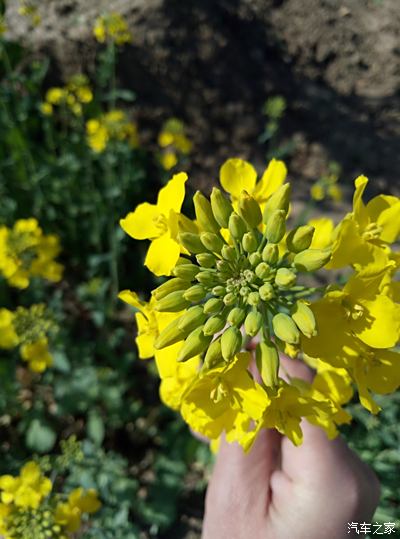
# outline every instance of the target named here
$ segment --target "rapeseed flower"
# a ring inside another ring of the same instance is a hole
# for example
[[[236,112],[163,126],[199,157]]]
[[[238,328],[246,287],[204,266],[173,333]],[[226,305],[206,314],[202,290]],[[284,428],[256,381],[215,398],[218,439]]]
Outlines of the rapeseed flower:
[[[122,110],[115,109],[108,112],[95,119],[88,120],[86,124],[87,140],[88,144],[94,152],[101,153],[105,150],[110,141],[126,141],[133,149],[139,146],[139,138],[136,124],[127,120],[126,115]]]
[[[70,78],[66,85],[62,87],[52,87],[47,90],[45,97],[45,101],[40,106],[41,112],[46,115],[51,115],[54,111],[54,107],[58,107],[62,106],[67,108],[76,116],[81,116],[83,112],[83,106],[89,103],[93,100],[93,93],[90,87],[88,78],[82,74],[77,74]]]
[[[181,156],[186,156],[190,154],[192,150],[193,144],[187,136],[185,132],[185,127],[182,121],[175,118],[171,118],[165,122],[158,136],[158,144],[162,151],[160,155],[160,163],[165,170],[170,170],[178,164]]]
[[[100,16],[96,20],[93,29],[93,33],[97,41],[100,43],[112,42],[119,46],[131,43],[132,41],[132,34],[130,31],[127,23],[123,16],[115,12]]]

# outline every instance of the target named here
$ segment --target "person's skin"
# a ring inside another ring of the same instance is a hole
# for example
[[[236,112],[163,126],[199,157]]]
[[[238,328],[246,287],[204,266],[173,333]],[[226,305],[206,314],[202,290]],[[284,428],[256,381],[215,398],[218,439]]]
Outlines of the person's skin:
[[[371,468],[361,461],[340,437],[332,441],[328,440],[323,430],[304,421],[302,425],[304,440],[302,446],[296,447],[285,437],[273,430],[263,431],[247,456],[239,445],[222,442],[206,495],[206,505],[202,539],[342,539],[354,536],[348,533],[347,522],[369,523],[379,502],[380,488],[378,480]],[[299,362],[285,360],[285,367],[291,376],[310,378],[308,368]]]

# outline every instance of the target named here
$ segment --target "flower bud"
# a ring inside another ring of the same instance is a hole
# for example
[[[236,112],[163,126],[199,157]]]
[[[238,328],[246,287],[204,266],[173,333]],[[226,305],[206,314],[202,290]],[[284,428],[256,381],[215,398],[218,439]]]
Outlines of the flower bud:
[[[214,334],[219,332],[224,328],[226,324],[226,318],[220,315],[215,315],[211,317],[205,322],[203,331],[205,335],[214,335]]]
[[[243,297],[248,298],[246,297],[250,294],[251,290],[248,286],[242,286],[239,291],[239,294]]]
[[[203,310],[203,306],[197,305],[189,308],[178,320],[178,328],[183,332],[187,333],[195,329],[203,324],[206,319],[206,316]]]
[[[255,272],[258,278],[259,277],[262,281],[271,275],[271,270],[270,266],[266,263],[262,262],[255,268]]]
[[[178,236],[179,243],[186,249],[191,253],[198,254],[204,252],[204,246],[201,241],[199,235],[187,232],[181,232]]]
[[[194,196],[193,199],[195,210],[196,218],[199,226],[201,230],[215,233],[219,235],[220,227],[214,217],[210,203],[204,195],[199,191],[197,191]]]
[[[275,295],[274,289],[271,283],[267,282],[262,285],[259,289],[259,293],[260,297],[263,301],[268,301],[272,299]]]
[[[263,382],[268,387],[276,387],[278,384],[279,356],[276,346],[270,341],[261,341],[256,348],[256,363]]]
[[[256,251],[257,247],[258,247],[258,243],[256,235],[253,231],[251,231],[244,234],[242,240],[242,245],[245,251],[249,253]]]
[[[218,338],[211,343],[208,348],[204,360],[204,364],[203,368],[211,369],[219,365],[223,360],[222,352],[221,347],[221,338]]]
[[[259,331],[261,327],[263,319],[261,313],[258,311],[251,311],[246,317],[244,324],[245,331],[247,335],[251,337],[255,337]]]
[[[215,296],[221,296],[225,295],[226,291],[226,289],[224,286],[218,285],[212,289],[212,294]]]
[[[233,210],[231,203],[227,199],[220,190],[214,187],[212,191],[210,199],[212,211],[215,219],[222,228],[227,228],[228,226],[229,218]]]
[[[219,272],[228,272],[230,271],[230,267],[229,263],[225,260],[218,260],[216,264],[216,266]]]
[[[195,356],[204,352],[209,345],[213,337],[204,335],[202,325],[191,332],[186,339],[178,355],[177,360],[179,362],[187,361],[189,359]]]
[[[197,284],[192,286],[185,291],[183,295],[186,300],[190,302],[195,302],[199,301],[205,297],[207,293],[207,292],[203,285],[199,284]]]
[[[256,306],[259,304],[260,298],[259,292],[253,291],[248,294],[247,301],[249,305]]]
[[[213,268],[216,262],[216,259],[213,254],[209,253],[201,253],[196,255],[196,259],[199,265],[206,268]]]
[[[185,308],[189,305],[189,301],[187,299],[184,295],[187,292],[179,291],[171,292],[156,303],[155,310],[161,312],[178,312]]]
[[[278,269],[275,276],[275,284],[280,287],[285,288],[289,288],[295,284],[296,280],[296,275],[292,270],[283,267]]]
[[[182,279],[178,278],[173,278],[168,280],[155,289],[152,293],[154,297],[157,301],[162,299],[170,293],[175,291],[182,290],[182,291],[186,289],[188,283]]]
[[[223,302],[221,299],[215,298],[209,298],[204,305],[204,311],[206,314],[210,314],[215,313],[220,311],[223,306]]]
[[[235,261],[236,259],[236,252],[234,248],[232,246],[224,245],[222,248],[221,253],[223,258],[227,261]]]
[[[250,263],[253,268],[255,267],[261,262],[262,258],[261,254],[258,252],[254,252],[250,254],[248,258]]]
[[[331,256],[331,250],[315,249],[308,249],[297,254],[294,258],[293,265],[300,271],[315,271],[323,267],[330,260]]]
[[[217,281],[217,275],[215,272],[207,271],[200,271],[196,276],[196,280],[202,284],[208,287],[212,287],[216,285]]]
[[[223,299],[224,304],[228,306],[234,304],[236,301],[236,295],[230,292],[224,296]]]
[[[279,256],[279,249],[277,245],[275,244],[267,244],[263,250],[262,255],[262,257],[263,261],[273,266],[277,263]]]
[[[202,232],[200,235],[200,239],[203,245],[209,250],[215,252],[220,253],[221,250],[224,244],[224,241],[217,234],[210,232]]]
[[[286,240],[286,244],[289,250],[294,253],[298,253],[306,249],[308,249],[311,244],[314,232],[314,227],[309,225],[303,225],[305,226],[300,226],[291,231],[287,236]]]
[[[245,223],[241,217],[235,213],[232,213],[229,219],[229,223],[228,225],[229,231],[232,237],[237,240],[240,241],[247,230],[247,227]]]
[[[286,216],[289,208],[289,204],[291,191],[291,186],[289,183],[285,183],[276,191],[275,191],[267,201],[264,208],[263,217],[263,221],[266,225],[268,221],[273,212],[277,210],[283,210]]]
[[[173,270],[173,274],[177,277],[186,281],[192,281],[196,275],[199,271],[199,267],[196,265],[190,263],[186,263],[184,264],[180,264],[176,266]]]
[[[235,356],[235,354],[239,352],[242,345],[242,336],[240,331],[236,326],[231,326],[222,334],[221,339],[221,349],[223,358],[228,361]]]
[[[256,228],[260,224],[262,220],[262,216],[260,208],[256,200],[250,195],[246,191],[242,191],[242,192],[239,198],[238,207],[238,212],[244,221],[248,224],[250,228]]]
[[[227,321],[231,324],[237,326],[241,324],[244,319],[246,315],[246,311],[243,309],[238,307],[234,307],[229,313],[227,317]]]
[[[180,318],[176,318],[162,330],[157,338],[154,343],[154,349],[158,350],[176,343],[183,340],[186,336],[188,332],[182,331],[179,327],[179,322]]]
[[[284,236],[285,232],[286,220],[286,213],[282,210],[274,210],[271,214],[266,225],[265,235],[270,243],[279,243]]]
[[[292,318],[295,322],[297,326],[304,335],[309,338],[317,334],[315,317],[312,310],[308,307],[306,303],[302,301],[297,301],[295,308],[292,314]]]
[[[290,316],[284,313],[278,313],[273,317],[272,322],[273,327],[275,335],[281,340],[290,344],[298,344],[300,337],[300,333],[296,325]]]

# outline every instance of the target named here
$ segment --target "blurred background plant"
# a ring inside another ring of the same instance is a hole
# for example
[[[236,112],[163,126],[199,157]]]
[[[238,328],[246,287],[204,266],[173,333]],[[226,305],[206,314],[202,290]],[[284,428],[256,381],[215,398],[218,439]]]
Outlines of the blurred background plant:
[[[207,446],[194,439],[177,416],[159,404],[157,377],[151,364],[139,361],[134,344],[132,312],[117,301],[117,291],[134,286],[148,300],[148,291],[155,286],[143,265],[146,246],[123,238],[118,219],[144,200],[154,202],[156,193],[173,172],[189,167],[194,148],[184,121],[174,116],[160,119],[155,144],[143,143],[138,116],[141,104],[134,91],[119,86],[118,63],[123,50],[136,42],[123,17],[117,13],[99,13],[93,22],[93,39],[99,43],[92,71],[57,80],[46,57],[39,58],[7,35],[4,1],[0,2],[0,227],[4,234],[0,246],[0,475],[18,476],[28,461],[39,462],[42,473],[66,495],[78,488],[95,489],[102,505],[86,520],[79,536],[91,538],[199,537],[206,480],[212,458]],[[382,417],[368,418],[354,405],[357,419],[345,433],[352,445],[375,467],[384,484],[383,499],[376,518],[394,519],[399,517],[399,497],[394,473],[399,464],[399,398],[388,397]],[[262,109],[266,127],[259,141],[267,145],[267,157],[285,158],[295,151],[295,142],[282,139],[281,125],[289,110],[283,96],[271,96]],[[341,168],[335,163],[318,183],[319,194],[341,201],[332,194]],[[9,237],[18,222],[34,219],[32,241],[25,235],[14,252]],[[19,2],[19,13],[33,27],[40,27],[41,20],[37,2]],[[16,264],[18,280],[10,280],[10,264]],[[32,270],[34,260],[46,261],[41,270]],[[53,238],[38,255],[43,238]],[[58,466],[57,478],[51,473]]]

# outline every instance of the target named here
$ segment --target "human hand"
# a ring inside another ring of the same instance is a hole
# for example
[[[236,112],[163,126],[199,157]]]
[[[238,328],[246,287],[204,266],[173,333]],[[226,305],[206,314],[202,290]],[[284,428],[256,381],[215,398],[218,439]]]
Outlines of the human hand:
[[[205,516],[202,539],[322,539],[341,539],[349,537],[347,522],[369,522],[378,504],[380,489],[378,480],[371,468],[361,461],[340,437],[332,441],[328,440],[323,430],[304,421],[302,425],[304,440],[302,446],[296,447],[285,437],[273,430],[262,431],[247,456],[239,445],[222,442],[207,492]],[[292,360],[285,362],[285,367],[291,376],[310,378],[309,369],[301,363]]]

